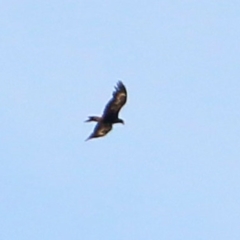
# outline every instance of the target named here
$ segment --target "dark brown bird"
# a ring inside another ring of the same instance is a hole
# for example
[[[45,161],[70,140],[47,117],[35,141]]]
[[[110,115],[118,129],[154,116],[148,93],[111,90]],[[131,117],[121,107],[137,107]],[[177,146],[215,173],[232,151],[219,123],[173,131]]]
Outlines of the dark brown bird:
[[[119,112],[127,100],[127,93],[126,89],[124,85],[121,81],[119,81],[112,95],[113,95],[112,99],[108,102],[101,117],[91,116],[84,122],[90,122],[94,121],[97,122],[97,123],[92,134],[86,139],[86,141],[93,138],[103,137],[104,136],[112,129],[112,125],[116,123],[120,123],[124,124],[124,121],[118,117]]]

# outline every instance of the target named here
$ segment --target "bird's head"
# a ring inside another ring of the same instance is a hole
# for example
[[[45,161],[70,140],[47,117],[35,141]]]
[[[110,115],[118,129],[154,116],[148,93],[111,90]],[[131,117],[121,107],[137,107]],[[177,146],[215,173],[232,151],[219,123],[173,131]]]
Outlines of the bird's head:
[[[124,121],[125,120],[119,119],[118,118],[117,123],[125,124]]]

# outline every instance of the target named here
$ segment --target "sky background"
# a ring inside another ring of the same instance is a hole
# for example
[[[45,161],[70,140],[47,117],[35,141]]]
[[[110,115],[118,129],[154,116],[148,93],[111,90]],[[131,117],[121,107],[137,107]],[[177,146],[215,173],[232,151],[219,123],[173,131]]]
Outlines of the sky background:
[[[240,1],[186,1],[152,1],[101,1],[97,0],[87,1],[8,0],[0,2],[0,114],[1,118],[0,137],[0,240],[67,240],[213,240],[240,240],[240,111],[240,46]],[[106,137],[85,142],[95,125],[82,122],[90,115],[101,115],[105,105],[110,98],[117,80],[122,80],[128,89],[128,102],[119,115],[125,120],[125,126],[117,125]]]

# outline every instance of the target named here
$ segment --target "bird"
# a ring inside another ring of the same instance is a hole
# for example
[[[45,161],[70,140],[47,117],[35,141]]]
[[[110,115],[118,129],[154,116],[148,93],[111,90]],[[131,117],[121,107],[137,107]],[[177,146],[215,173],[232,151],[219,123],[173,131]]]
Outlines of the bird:
[[[122,82],[118,81],[112,94],[112,97],[106,105],[104,109],[103,113],[101,117],[93,116],[89,116],[87,120],[84,122],[97,122],[96,126],[91,134],[85,141],[87,141],[91,139],[105,136],[108,132],[112,130],[113,124],[119,123],[124,124],[124,121],[118,117],[119,113],[121,109],[125,104],[127,100],[127,92],[126,88]]]

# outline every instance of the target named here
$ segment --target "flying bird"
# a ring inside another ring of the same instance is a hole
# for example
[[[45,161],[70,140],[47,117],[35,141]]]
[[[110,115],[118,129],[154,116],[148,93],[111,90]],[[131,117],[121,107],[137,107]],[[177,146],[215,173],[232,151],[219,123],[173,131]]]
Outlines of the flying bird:
[[[93,116],[89,116],[89,118],[84,122],[97,122],[97,123],[92,133],[86,140],[86,141],[93,138],[103,137],[104,136],[112,129],[112,125],[116,123],[120,123],[124,124],[124,121],[118,117],[119,113],[119,112],[127,100],[127,92],[126,88],[123,83],[119,81],[112,95],[112,99],[110,100],[109,101],[105,107],[105,108],[101,117]]]

